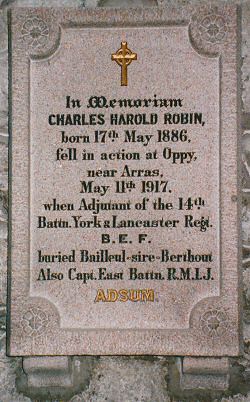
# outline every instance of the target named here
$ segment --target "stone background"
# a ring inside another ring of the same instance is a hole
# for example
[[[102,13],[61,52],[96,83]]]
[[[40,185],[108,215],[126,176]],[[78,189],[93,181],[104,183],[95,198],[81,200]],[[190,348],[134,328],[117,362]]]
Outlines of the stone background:
[[[8,7],[29,6],[65,6],[83,7],[108,6],[143,6],[160,5],[196,3],[202,3],[202,0],[186,0],[181,1],[167,0],[102,0],[98,2],[98,0],[0,0],[0,158],[0,402],[27,402],[32,400],[17,392],[15,382],[17,377],[21,370],[21,358],[7,358],[5,352],[5,329],[7,278],[7,207],[8,177],[8,134],[7,121],[8,117],[7,58],[7,36],[6,11]],[[89,401],[94,402],[164,402],[177,401],[169,396],[167,381],[171,359],[163,357],[140,358],[136,357],[96,357],[89,384],[85,391],[71,398],[71,402]],[[236,2],[242,5],[242,74],[241,78],[242,86],[243,134],[243,148],[242,152],[243,168],[242,180],[243,186],[243,215],[242,219],[243,239],[243,267],[244,307],[243,318],[244,340],[244,355],[240,358],[232,361],[235,370],[232,379],[234,384],[231,390],[233,397],[222,397],[215,399],[207,395],[204,400],[215,402],[244,401],[250,401],[250,0]],[[188,400],[194,402],[203,401],[195,395]],[[182,398],[177,400],[182,402]]]

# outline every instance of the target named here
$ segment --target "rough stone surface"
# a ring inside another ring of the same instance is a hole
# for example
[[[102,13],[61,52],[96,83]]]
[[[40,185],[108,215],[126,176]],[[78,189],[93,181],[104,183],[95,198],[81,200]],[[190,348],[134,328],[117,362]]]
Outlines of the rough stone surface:
[[[243,92],[242,96],[243,104],[243,108],[245,112],[250,112],[250,55],[249,51],[250,47],[250,2],[248,1],[242,6],[242,55],[243,59],[242,66],[242,86]]]
[[[157,5],[157,1],[155,0],[120,0],[119,3],[119,7],[136,7],[147,6],[145,7],[151,6],[155,6]],[[117,7],[118,2],[116,1],[118,0],[102,0],[104,1],[100,1],[100,6],[111,7]]]
[[[115,358],[107,358],[103,357],[98,360],[88,389],[82,393],[72,398],[70,402],[83,402],[87,401],[100,402],[119,402],[136,401],[143,402],[162,401],[166,402],[170,401],[167,391],[165,377],[167,373],[167,359],[161,358],[149,360],[119,357]],[[17,393],[15,385],[16,374],[21,368],[21,358],[6,358],[4,345],[5,323],[6,281],[6,259],[7,237],[6,226],[0,224],[0,361],[0,402],[32,402],[29,398]],[[250,275],[249,271],[250,265],[250,197],[248,193],[250,178],[247,168],[243,179],[244,197],[243,220],[243,239],[245,239],[243,252],[244,302],[244,335],[246,340],[243,358],[238,359],[237,364],[241,367],[246,378],[249,382],[250,360],[249,338],[250,340]],[[6,25],[1,16],[0,26],[0,144],[6,144],[7,130],[7,80]],[[244,0],[242,33],[243,37],[243,48],[242,53],[243,57],[242,78],[244,110],[250,112],[250,82],[249,78],[250,64],[250,11],[250,0]],[[0,172],[3,182],[0,186],[0,216],[6,217],[7,174],[5,161],[4,165],[0,164]],[[240,395],[241,384],[239,384],[238,391],[234,392],[234,396],[217,399],[212,402],[250,402],[250,394]],[[11,0],[1,0],[0,7],[5,8],[10,5],[44,5],[42,0],[19,1]],[[75,4],[83,5],[83,2],[54,0],[53,5],[63,6]],[[97,6],[97,0],[86,0],[86,6]],[[7,161],[7,149],[3,146],[4,160]],[[163,4],[165,0],[158,0],[158,4]],[[172,0],[166,0],[164,4],[170,4]],[[192,398],[191,402],[199,402]],[[245,167],[249,168],[247,161]],[[177,4],[175,0],[171,4]],[[186,4],[188,1],[183,0]]]
[[[211,374],[227,374],[229,370],[229,362],[227,358],[203,358],[185,357],[183,363],[183,370],[182,368],[183,373],[190,374],[196,374],[201,372],[204,374],[202,375]]]
[[[93,373],[92,380],[88,389],[79,395],[71,399],[71,402],[80,402],[84,401],[99,402],[126,402],[130,401],[147,402],[170,402],[166,387],[166,378],[167,372],[166,359],[162,358],[151,359],[147,359],[112,357],[101,357]]]
[[[3,0],[0,4],[0,6],[4,6],[21,7],[84,7],[85,5],[85,0],[59,0],[61,1],[55,0],[12,0],[8,1]]]

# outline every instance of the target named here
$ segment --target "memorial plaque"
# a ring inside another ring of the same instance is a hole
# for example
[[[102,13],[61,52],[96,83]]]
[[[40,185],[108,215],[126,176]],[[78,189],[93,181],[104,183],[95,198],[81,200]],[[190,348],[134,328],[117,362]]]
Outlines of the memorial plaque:
[[[11,209],[9,287],[9,355],[148,354],[158,355],[235,356],[240,350],[238,273],[239,257],[238,182],[238,88],[237,7],[224,5],[217,7],[203,5],[198,7],[125,10],[14,9],[10,15],[11,59],[10,83],[12,92],[11,131]]]

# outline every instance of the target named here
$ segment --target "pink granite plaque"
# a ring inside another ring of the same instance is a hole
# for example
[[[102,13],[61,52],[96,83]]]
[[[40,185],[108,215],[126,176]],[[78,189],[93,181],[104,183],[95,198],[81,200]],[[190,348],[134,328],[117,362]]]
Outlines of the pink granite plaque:
[[[18,9],[11,13],[11,80],[12,96],[11,131],[12,141],[10,273],[9,355],[151,354],[156,355],[231,356],[239,354],[240,336],[239,321],[239,278],[238,177],[237,160],[238,156],[237,21],[237,8],[233,6],[216,7],[205,6],[170,9],[165,8],[128,11],[113,10]]]

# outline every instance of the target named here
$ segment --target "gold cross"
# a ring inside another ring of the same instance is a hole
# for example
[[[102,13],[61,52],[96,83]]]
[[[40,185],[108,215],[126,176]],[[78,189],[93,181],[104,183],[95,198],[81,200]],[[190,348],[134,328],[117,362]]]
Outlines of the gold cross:
[[[121,42],[121,48],[115,53],[111,56],[112,61],[116,61],[117,64],[121,66],[121,86],[127,86],[128,84],[128,78],[127,69],[128,65],[130,65],[133,60],[137,60],[137,54],[132,52],[127,46],[127,42]]]

